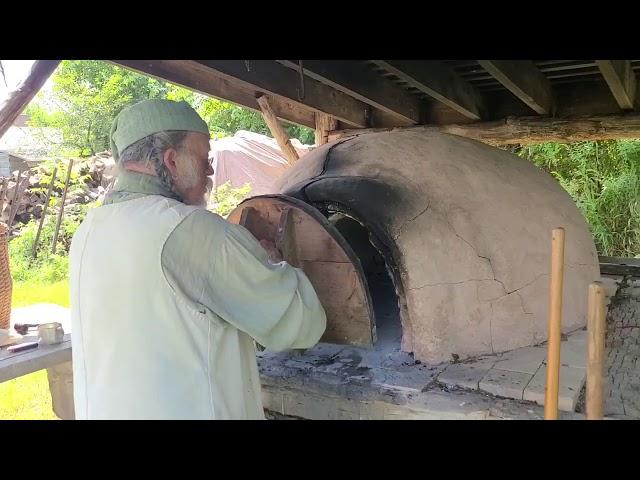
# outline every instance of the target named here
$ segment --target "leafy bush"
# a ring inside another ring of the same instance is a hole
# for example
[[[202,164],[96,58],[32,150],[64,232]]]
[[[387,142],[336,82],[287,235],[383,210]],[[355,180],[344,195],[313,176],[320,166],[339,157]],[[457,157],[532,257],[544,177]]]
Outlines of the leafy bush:
[[[66,279],[68,275],[68,253],[72,238],[89,208],[97,206],[97,202],[84,205],[71,205],[66,208],[58,236],[55,255],[51,252],[57,216],[53,214],[47,215],[41,233],[38,246],[36,259],[32,258],[33,247],[40,219],[30,221],[21,229],[20,234],[9,242],[9,250],[10,266],[13,279],[18,282],[32,282],[51,283]]]
[[[522,147],[518,153],[553,175],[572,197],[583,214],[594,237],[598,251],[602,255],[634,257],[640,253],[640,170],[640,140],[610,140],[612,141],[582,142],[570,144],[547,143]]]
[[[226,218],[231,211],[237,207],[243,200],[249,196],[251,189],[251,185],[248,183],[239,188],[234,188],[229,181],[212,191],[211,204],[211,210],[221,216]]]

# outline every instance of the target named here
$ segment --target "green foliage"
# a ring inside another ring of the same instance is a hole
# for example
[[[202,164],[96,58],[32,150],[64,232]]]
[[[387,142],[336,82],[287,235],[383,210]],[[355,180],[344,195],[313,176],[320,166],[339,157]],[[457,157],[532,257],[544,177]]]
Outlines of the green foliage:
[[[35,193],[40,192],[46,194],[52,179],[54,167],[57,165],[57,169],[56,176],[52,193],[52,198],[50,202],[50,207],[57,203],[57,197],[61,196],[63,191],[68,171],[68,161],[60,162],[50,159],[44,161],[38,166],[39,182],[40,186],[31,188],[31,191]],[[87,174],[82,175],[77,168],[72,168],[69,183],[68,195],[78,194],[84,192],[86,182],[91,179],[91,175]]]
[[[259,112],[211,98],[207,98],[196,106],[192,103],[209,126],[212,136],[219,138],[232,135],[239,130],[245,130],[269,136],[271,135],[270,131]],[[287,123],[284,123],[283,128],[290,138],[296,138],[304,144],[313,144],[315,141],[313,130],[308,128]]]
[[[251,189],[251,185],[247,183],[243,187],[237,188],[232,187],[230,182],[226,182],[225,184],[221,185],[212,192],[212,199],[213,204],[211,210],[221,216],[226,218],[228,214],[240,204],[243,200],[249,196]]]
[[[70,247],[72,238],[89,208],[97,206],[97,202],[89,204],[79,204],[67,206],[65,212],[58,236],[55,254],[51,253],[53,240],[58,215],[51,214],[47,215],[42,229],[38,246],[36,260],[32,259],[32,251],[38,228],[39,220],[32,220],[21,229],[20,235],[9,242],[9,250],[10,266],[13,279],[18,282],[34,282],[51,283],[63,280],[68,277],[68,251]]]
[[[290,138],[297,138],[301,143],[309,145],[313,145],[315,142],[315,135],[314,131],[306,127],[296,125],[292,124],[284,124],[284,129]]]
[[[89,156],[109,148],[109,134],[112,122],[116,115],[126,106],[148,98],[164,98],[170,88],[165,83],[101,61],[67,61],[61,62],[53,77],[53,85],[52,112],[39,102],[29,106],[27,112],[31,117],[31,126],[52,127],[62,130],[65,153],[72,156]]]
[[[625,256],[633,257],[640,254],[640,183],[638,176],[640,172],[640,140],[616,140],[614,141],[582,142],[570,144],[544,143],[521,148],[518,153],[553,175],[574,199],[588,222],[600,255]]]
[[[54,254],[50,254],[56,218],[49,217],[42,230],[38,252],[38,258],[33,262],[31,258],[38,225],[36,220],[30,222],[21,230],[20,235],[9,242],[9,250],[10,266],[13,279],[18,282],[24,282],[38,280],[44,282],[56,282],[66,278],[68,269],[68,259],[64,251]]]
[[[258,112],[202,95],[175,85],[157,80],[101,61],[88,61],[69,60],[61,62],[53,77],[53,98],[44,98],[42,92],[26,111],[31,118],[30,126],[56,128],[61,130],[63,135],[62,149],[51,153],[67,156],[85,157],[109,149],[109,135],[112,121],[124,107],[150,98],[165,98],[176,101],[184,100],[195,108],[209,125],[213,136],[219,137],[232,135],[239,130],[247,130],[267,135],[271,134]],[[292,138],[297,138],[304,143],[314,143],[313,131],[307,128],[293,125],[285,125],[285,129]]]

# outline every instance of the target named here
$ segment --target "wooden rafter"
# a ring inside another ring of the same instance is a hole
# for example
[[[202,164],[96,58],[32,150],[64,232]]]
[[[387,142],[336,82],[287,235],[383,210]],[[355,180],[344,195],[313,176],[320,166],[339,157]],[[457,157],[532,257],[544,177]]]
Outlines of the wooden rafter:
[[[637,97],[637,86],[636,77],[629,60],[595,60],[598,67],[617,102],[621,109],[626,110],[631,110],[635,108]]]
[[[507,61],[501,60],[478,60],[479,64],[486,70],[507,89],[536,112],[541,115],[551,115],[554,106],[552,97],[551,86],[548,80],[532,61],[526,60]]]
[[[452,69],[437,61],[391,60],[372,60],[376,65],[392,74],[408,84],[471,119],[478,120],[483,117],[483,104],[481,96],[473,86],[458,76]]]
[[[303,60],[303,70],[305,75],[348,95],[362,102],[399,117],[399,120],[408,124],[415,124],[420,123],[420,98],[412,94],[407,90],[369,69],[364,62],[344,60]],[[277,60],[283,65],[295,70],[299,69],[299,61],[291,60]]]

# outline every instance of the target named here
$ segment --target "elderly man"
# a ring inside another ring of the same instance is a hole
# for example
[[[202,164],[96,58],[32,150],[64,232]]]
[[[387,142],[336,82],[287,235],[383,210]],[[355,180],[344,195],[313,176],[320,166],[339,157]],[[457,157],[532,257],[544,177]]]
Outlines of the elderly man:
[[[73,238],[70,257],[75,418],[80,419],[263,419],[254,340],[276,350],[308,348],[317,343],[326,328],[326,316],[313,288],[303,272],[279,260],[274,245],[257,241],[247,230],[205,210],[209,176],[214,172],[208,160],[209,134],[206,123],[185,103],[150,99],[123,110],[114,122],[111,133],[112,152],[121,169],[116,184],[102,206],[90,211]]]

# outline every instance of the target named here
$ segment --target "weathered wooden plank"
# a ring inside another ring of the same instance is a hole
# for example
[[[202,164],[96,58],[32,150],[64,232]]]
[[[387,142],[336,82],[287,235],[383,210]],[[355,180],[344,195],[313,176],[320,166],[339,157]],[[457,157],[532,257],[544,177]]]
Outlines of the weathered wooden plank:
[[[411,124],[420,123],[420,99],[405,89],[369,69],[364,62],[344,60],[303,60],[303,68],[305,75],[374,107],[392,114]],[[299,69],[298,61],[292,60],[277,60],[283,65],[292,69]]]
[[[41,344],[35,349],[14,354],[9,354],[4,347],[0,352],[0,383],[15,378],[59,364],[64,362],[71,361],[72,357],[71,352],[71,338],[70,334],[66,334],[62,343],[55,345],[47,345]],[[37,336],[23,337],[22,341],[37,341]]]
[[[299,159],[298,153],[293,146],[288,136],[279,122],[274,112],[266,95],[263,95],[257,98],[257,101],[260,106],[264,120],[283,153],[289,164],[292,165]]]
[[[499,60],[478,60],[479,64],[518,98],[540,115],[548,115],[552,113],[553,107],[553,102],[550,83],[545,76],[535,65],[532,61],[526,60],[507,61]]]
[[[364,103],[344,93],[310,78],[305,78],[303,83],[298,73],[274,61],[268,60],[200,60],[199,63],[209,68],[212,74],[231,81],[242,86],[247,89],[282,97],[302,106],[306,106],[316,111],[328,114],[355,127],[364,127],[368,125]]]
[[[596,60],[596,63],[599,68],[620,108],[624,110],[634,110],[636,102],[637,86],[635,73],[633,72],[630,60]]]
[[[497,121],[468,124],[428,125],[409,127],[358,129],[352,129],[330,132],[328,141],[333,141],[343,137],[387,131],[435,131],[457,135],[481,141],[493,145],[518,144],[527,144],[547,142],[568,142],[628,138],[640,138],[640,115],[616,115],[585,118],[568,118],[564,119],[533,117],[509,118]]]
[[[13,197],[11,201],[11,206],[7,226],[10,234],[11,234],[11,230],[22,196],[28,185],[29,181],[29,170],[27,170],[27,174],[25,178],[21,178],[23,171],[22,169],[19,169],[17,174],[15,188]]]
[[[338,122],[333,118],[325,114],[321,113],[316,113],[315,143],[316,146],[320,146],[328,142],[328,136],[329,132],[336,129]]]
[[[56,250],[59,231],[64,215],[65,204],[71,175],[74,161],[73,159],[70,159],[67,168],[67,175],[60,204],[56,226],[54,232],[54,236],[52,246],[52,253],[55,254]]]
[[[599,256],[601,274],[616,275],[628,275],[636,277],[640,277],[640,259],[634,258]]]
[[[32,66],[27,78],[20,83],[17,88],[10,92],[7,97],[0,105],[0,139],[11,125],[42,87],[46,81],[56,68],[60,62],[59,60],[36,60]]]
[[[457,75],[454,70],[437,61],[387,60],[372,60],[375,64],[391,73],[405,82],[466,116],[474,120],[479,120],[484,116],[482,99],[475,87]]]
[[[163,80],[197,91],[203,94],[246,107],[259,112],[260,108],[256,100],[255,89],[244,88],[235,82],[212,75],[209,68],[192,60],[115,60],[111,63]],[[277,118],[308,127],[315,128],[314,112],[310,109],[278,97],[271,97],[270,104]]]

